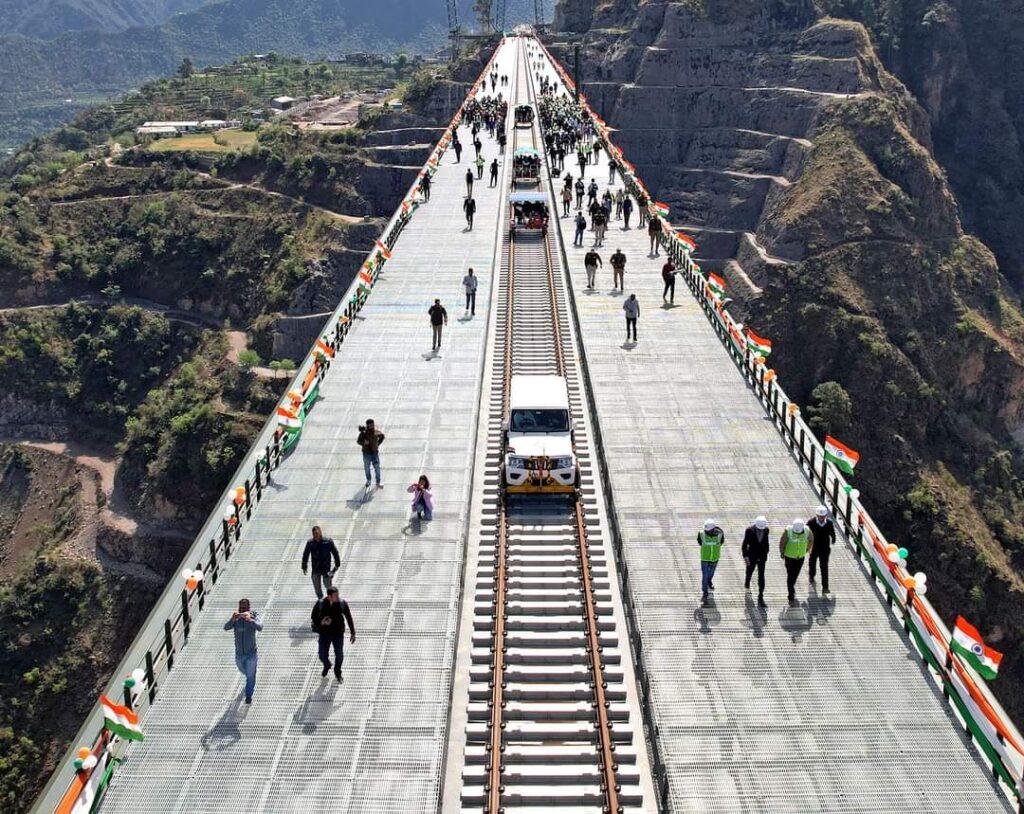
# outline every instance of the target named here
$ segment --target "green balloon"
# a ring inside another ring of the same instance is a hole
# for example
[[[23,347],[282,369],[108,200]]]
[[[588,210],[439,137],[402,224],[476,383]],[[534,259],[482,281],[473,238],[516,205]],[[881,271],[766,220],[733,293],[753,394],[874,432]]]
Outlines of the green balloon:
[[[900,547],[898,550],[898,554],[901,559],[907,559],[909,552],[906,548]]]

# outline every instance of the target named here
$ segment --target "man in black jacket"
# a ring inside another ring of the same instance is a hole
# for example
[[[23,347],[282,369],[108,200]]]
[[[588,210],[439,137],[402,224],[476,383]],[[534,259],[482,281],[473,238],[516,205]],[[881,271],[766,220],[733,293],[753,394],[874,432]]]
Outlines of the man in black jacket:
[[[764,576],[766,563],[770,552],[770,542],[768,524],[765,516],[758,516],[752,525],[746,528],[741,548],[742,555],[746,564],[745,589],[749,591],[752,576],[756,567],[758,574],[758,582],[759,594],[758,603],[760,607],[766,607],[764,596],[765,580]]]
[[[340,558],[338,550],[332,539],[323,537],[321,527],[315,525],[312,530],[312,536],[306,543],[302,558],[302,570],[305,575],[312,559],[312,583],[318,599],[323,599],[323,590],[333,588],[332,577],[334,572],[340,565]],[[331,567],[333,557],[334,568]]]
[[[323,665],[322,676],[326,676],[332,665],[329,657],[332,646],[335,654],[334,671],[338,683],[342,681],[341,670],[344,656],[343,647],[346,620],[350,629],[350,642],[355,643],[355,625],[347,602],[340,599],[338,588],[332,587],[328,589],[326,598],[317,601],[312,612],[312,627],[318,634],[318,656]]]
[[[820,565],[823,595],[830,596],[828,568],[831,546],[835,541],[835,530],[833,521],[828,517],[828,509],[824,506],[819,506],[814,517],[806,522],[813,538],[813,545],[809,557],[809,580],[813,584],[816,578],[817,567]]]

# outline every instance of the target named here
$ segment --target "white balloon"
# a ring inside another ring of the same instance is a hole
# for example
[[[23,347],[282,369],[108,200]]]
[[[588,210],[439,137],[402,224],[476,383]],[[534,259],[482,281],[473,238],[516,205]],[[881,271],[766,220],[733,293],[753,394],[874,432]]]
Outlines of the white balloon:
[[[145,671],[141,668],[137,668],[131,672],[131,678],[134,679],[137,684],[141,683],[145,678]]]
[[[191,570],[186,568],[181,573],[182,578],[186,580],[190,578],[192,572]]]
[[[906,560],[902,558],[898,558],[897,561],[897,565],[901,568],[905,569],[907,564]]]
[[[927,592],[927,583],[918,583],[916,589],[916,593],[920,596],[924,596]]]
[[[850,493],[851,498],[855,500],[860,498],[860,493],[858,489],[853,489]]]
[[[925,583],[927,580],[926,574],[923,572],[918,572],[914,574],[915,580],[919,585]]]
[[[887,558],[890,562],[895,563],[899,560],[899,556],[897,551],[892,551],[887,554]]]
[[[90,770],[94,768],[97,764],[98,760],[96,754],[90,754],[87,758],[83,759],[82,764],[82,770]]]
[[[202,581],[204,577],[204,573],[200,570],[196,570],[192,572],[192,578],[198,581]]]

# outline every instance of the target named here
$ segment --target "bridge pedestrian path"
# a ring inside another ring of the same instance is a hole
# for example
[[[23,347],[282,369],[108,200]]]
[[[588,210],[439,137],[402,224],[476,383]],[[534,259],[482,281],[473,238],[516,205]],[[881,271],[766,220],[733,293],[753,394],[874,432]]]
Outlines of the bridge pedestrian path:
[[[432,201],[421,206],[402,233],[367,302],[329,370],[297,446],[278,470],[218,581],[141,726],[147,739],[130,747],[102,805],[106,812],[265,811],[408,812],[437,810],[448,717],[459,600],[486,333],[501,188],[476,182],[477,228],[466,232],[462,203],[473,140],[467,128],[459,128],[465,151],[458,165],[449,149],[433,179]],[[339,545],[342,563],[334,579],[351,608],[357,628],[356,643],[345,645],[344,684],[322,675],[309,615],[315,598],[310,581],[300,570],[301,553],[315,523]],[[257,684],[252,706],[242,704],[242,680],[233,663],[233,636],[222,627],[243,595],[262,616]],[[383,489],[366,491],[356,427],[372,417],[387,437],[381,448]],[[432,480],[436,512],[431,522],[410,521],[408,486],[424,473]],[[439,296],[450,316],[440,353],[431,354],[428,306]],[[476,318],[464,316],[461,279],[471,265],[480,276]],[[498,68],[514,77],[513,49],[505,48]],[[487,163],[498,153],[497,143],[482,133]]]
[[[673,308],[662,304],[661,258],[648,257],[647,228],[622,231],[622,221],[611,220],[605,239],[596,290],[588,291],[582,257],[595,238],[588,230],[583,248],[572,247],[574,212],[560,221],[617,522],[650,686],[657,745],[667,770],[671,811],[698,814],[844,812],[1006,812],[1010,807],[910,647],[849,544],[838,542],[831,556],[831,600],[809,584],[806,565],[798,583],[799,608],[788,607],[784,568],[776,547],[782,528],[795,518],[809,519],[820,501],[680,276]],[[745,527],[760,513],[769,517],[773,550],[767,565],[766,613],[756,606],[757,592],[746,593],[740,545]],[[727,534],[710,607],[702,608],[697,534],[706,518],[715,518]],[[641,304],[637,344],[626,343],[623,300],[634,291]],[[613,291],[609,256],[619,247],[628,256],[623,293]],[[586,168],[586,183],[595,176],[602,195],[608,183],[608,157],[602,152],[599,163]],[[578,164],[565,162],[576,179]]]

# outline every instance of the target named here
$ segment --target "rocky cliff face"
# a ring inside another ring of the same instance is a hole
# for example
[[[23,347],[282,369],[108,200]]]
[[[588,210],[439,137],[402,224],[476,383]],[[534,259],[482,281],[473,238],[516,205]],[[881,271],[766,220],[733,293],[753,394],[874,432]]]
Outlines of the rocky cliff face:
[[[932,600],[949,619],[959,611],[976,619],[1007,655],[996,690],[1019,719],[1024,711],[1024,603],[1021,465],[1014,439],[1024,425],[1024,323],[1017,298],[988,247],[963,229],[957,200],[935,155],[931,117],[900,81],[887,71],[868,32],[858,22],[819,15],[811,4],[796,0],[566,1],[559,4],[554,51],[571,66],[573,45],[581,45],[585,91],[657,198],[672,205],[671,221],[696,236],[701,266],[722,271],[740,312],[775,342],[773,361],[797,401],[817,406],[813,388],[825,381],[839,382],[852,397],[853,414],[830,429],[864,454],[857,481],[884,530],[913,551],[913,565],[931,573]]]

